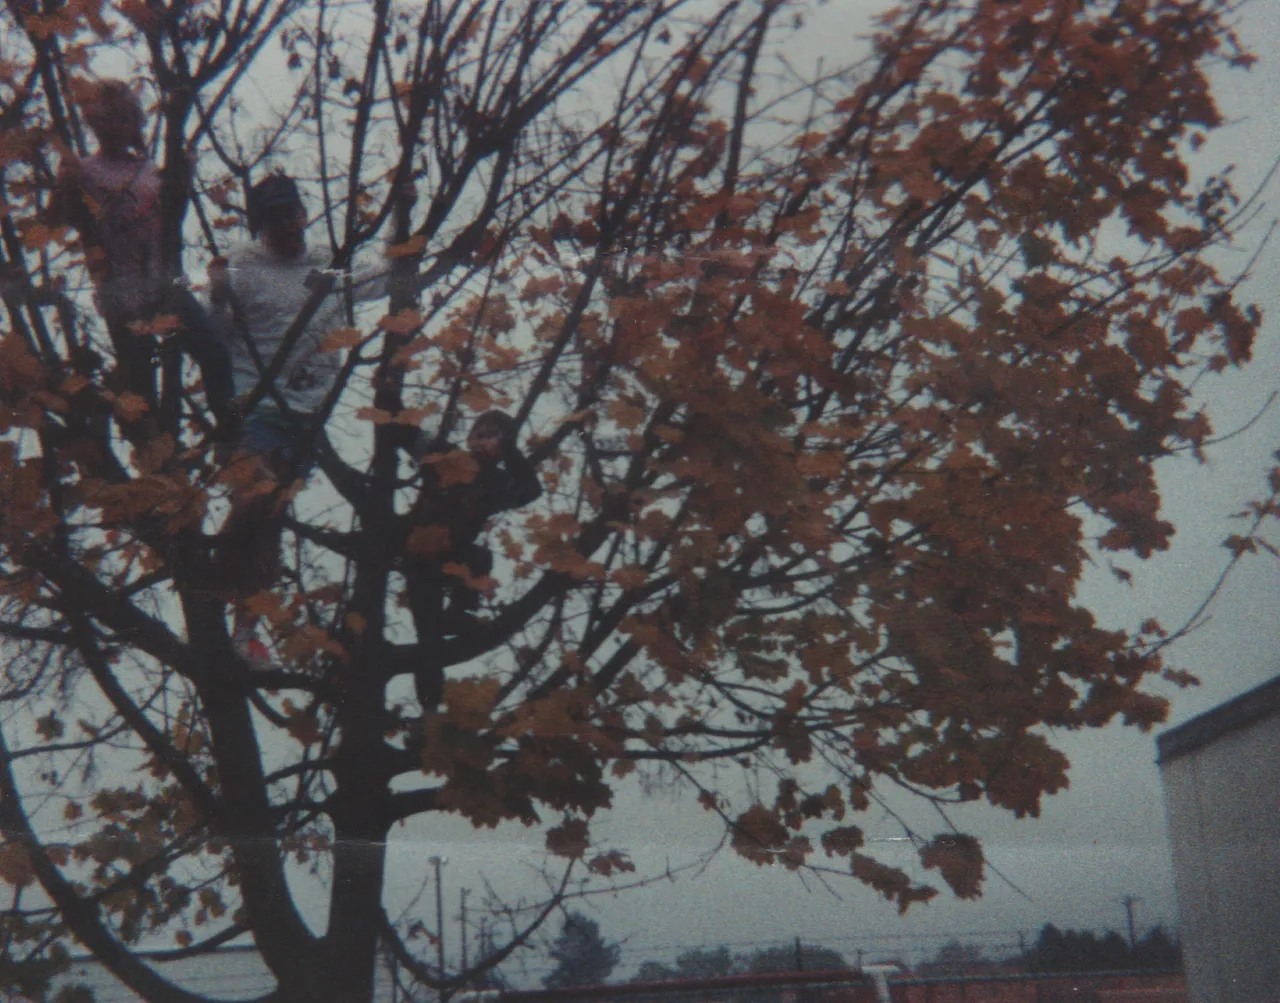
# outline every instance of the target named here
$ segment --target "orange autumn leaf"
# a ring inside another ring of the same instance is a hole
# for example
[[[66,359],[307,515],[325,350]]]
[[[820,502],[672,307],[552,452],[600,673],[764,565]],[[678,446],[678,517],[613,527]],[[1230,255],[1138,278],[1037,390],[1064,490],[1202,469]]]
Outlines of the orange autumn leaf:
[[[630,566],[614,570],[609,576],[612,581],[624,588],[640,588],[649,580],[650,574],[643,568],[636,566]]]
[[[471,730],[483,728],[488,724],[501,685],[496,679],[473,679],[451,680],[445,684],[443,699],[451,718],[461,727]]]
[[[520,295],[521,302],[532,303],[548,295],[559,291],[563,285],[563,278],[558,275],[550,275],[542,278],[531,278],[522,289]]]
[[[617,850],[612,850],[593,857],[588,863],[588,871],[608,878],[615,873],[633,873],[637,870],[635,865],[626,854]]]
[[[797,460],[797,468],[802,475],[809,476],[815,476],[825,478],[838,478],[845,469],[845,461],[843,456],[835,450],[822,450],[802,454]]]
[[[413,427],[418,427],[431,415],[431,409],[425,408],[406,408],[396,413],[391,421],[395,424]]]
[[[387,257],[395,259],[417,255],[426,247],[426,235],[417,235],[402,243],[389,246],[387,250]]]
[[[961,834],[946,834],[936,838],[920,851],[921,860],[926,868],[939,870],[947,883],[960,899],[973,899],[980,897],[984,876],[985,860],[980,844],[973,837]]]
[[[623,400],[616,400],[611,402],[606,412],[609,418],[624,429],[633,429],[642,425],[646,417],[646,413],[644,408]]]
[[[319,347],[322,352],[331,352],[355,347],[360,344],[364,336],[357,328],[341,327],[330,331],[321,341]]]
[[[33,250],[41,249],[46,245],[62,239],[67,232],[62,228],[54,228],[41,224],[34,224],[27,227],[22,236],[23,247]]]
[[[546,847],[549,852],[557,856],[575,859],[582,857],[589,847],[588,825],[585,821],[578,819],[569,819],[559,826],[548,830],[546,837]]]
[[[317,654],[328,654],[345,661],[348,655],[344,647],[323,628],[310,624],[306,624],[290,633],[281,648],[281,653],[287,661],[298,662]]]
[[[35,876],[27,851],[17,844],[10,842],[0,846],[0,881],[16,889],[24,888],[34,880]]]
[[[121,393],[114,399],[114,406],[117,413],[125,422],[136,422],[149,410],[149,406],[143,398],[134,393]]]
[[[247,597],[242,601],[245,611],[253,616],[265,618],[273,624],[280,625],[291,621],[294,613],[285,606],[281,596],[274,592],[263,591]]]
[[[467,385],[460,395],[460,400],[471,411],[479,413],[489,410],[493,405],[494,401],[492,393],[484,384],[478,381],[473,381]]]
[[[401,311],[393,315],[384,316],[379,322],[379,327],[390,333],[405,336],[411,334],[420,328],[424,322],[422,316],[418,311],[409,309]]]
[[[451,542],[451,537],[448,527],[440,525],[429,525],[414,528],[410,533],[406,542],[406,548],[411,553],[426,557],[433,557],[447,550]]]
[[[455,450],[447,453],[430,455],[424,458],[422,464],[434,471],[442,488],[447,488],[455,485],[472,483],[480,468],[475,458],[468,452],[461,450]]]
[[[467,565],[454,562],[447,562],[442,567],[444,573],[459,579],[466,588],[474,592],[483,593],[491,593],[498,585],[497,580],[490,576],[475,576]]]
[[[313,715],[298,711],[288,718],[286,729],[292,737],[302,745],[307,746],[318,743],[321,738],[319,723]]]
[[[738,817],[734,824],[731,845],[736,852],[759,866],[771,864],[777,860],[778,853],[789,840],[790,835],[785,827],[780,823],[775,814],[762,804],[756,804]]]

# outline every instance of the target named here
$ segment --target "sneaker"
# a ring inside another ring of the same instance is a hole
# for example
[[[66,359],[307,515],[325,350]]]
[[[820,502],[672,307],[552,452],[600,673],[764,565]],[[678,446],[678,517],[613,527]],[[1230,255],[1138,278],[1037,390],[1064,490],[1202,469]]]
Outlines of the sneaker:
[[[234,651],[251,670],[258,671],[273,670],[276,666],[266,645],[254,635],[252,626],[246,625],[238,626],[233,634],[232,643]]]

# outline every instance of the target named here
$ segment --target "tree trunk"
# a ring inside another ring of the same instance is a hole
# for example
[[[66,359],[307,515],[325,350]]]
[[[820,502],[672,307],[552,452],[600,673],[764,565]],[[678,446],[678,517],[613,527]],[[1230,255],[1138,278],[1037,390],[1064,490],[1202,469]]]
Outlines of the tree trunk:
[[[249,926],[266,965],[280,978],[282,999],[294,999],[286,988],[313,967],[316,943],[295,906],[286,878],[262,767],[261,751],[246,698],[234,679],[212,677],[200,690],[200,698],[206,713],[218,779],[219,818],[206,820],[216,833],[229,841]],[[222,616],[222,603],[215,599],[195,599],[189,594],[183,597],[189,634],[199,647],[213,649],[218,630],[211,618]]]
[[[335,1003],[361,1003],[372,1001],[382,914],[382,892],[386,853],[383,839],[344,834],[337,838],[332,854],[334,869],[329,928],[324,952],[330,975],[327,985],[311,998],[316,1001],[331,1000]]]
[[[334,774],[337,790],[329,811],[334,824],[333,867],[329,922],[323,953],[329,973],[327,984],[314,999],[345,1003],[372,1001],[378,945],[383,916],[382,901],[389,809],[388,779],[382,767],[382,687],[367,685],[348,685],[340,706],[341,746],[335,758]],[[344,669],[350,680],[357,683],[364,674],[362,660],[355,660]]]

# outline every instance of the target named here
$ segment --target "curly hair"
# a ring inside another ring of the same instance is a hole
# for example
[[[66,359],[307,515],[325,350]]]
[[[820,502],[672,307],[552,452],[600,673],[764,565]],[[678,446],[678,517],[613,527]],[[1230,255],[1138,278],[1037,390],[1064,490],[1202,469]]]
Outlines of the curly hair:
[[[140,153],[145,152],[144,124],[145,117],[140,100],[126,82],[116,79],[106,79],[99,81],[93,92],[93,97],[84,110],[84,118],[90,129],[99,135],[105,123],[118,121],[124,123],[129,145]]]

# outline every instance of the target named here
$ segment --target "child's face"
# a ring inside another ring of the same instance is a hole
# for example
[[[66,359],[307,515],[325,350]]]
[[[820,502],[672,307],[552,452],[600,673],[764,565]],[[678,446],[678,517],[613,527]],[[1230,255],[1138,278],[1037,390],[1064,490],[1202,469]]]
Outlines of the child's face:
[[[478,455],[496,458],[501,455],[503,440],[502,431],[490,423],[473,429],[468,437],[468,447],[470,451]]]

